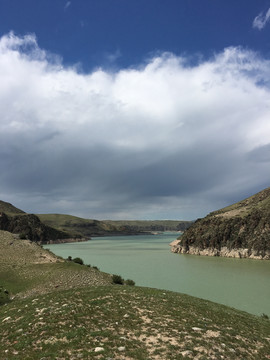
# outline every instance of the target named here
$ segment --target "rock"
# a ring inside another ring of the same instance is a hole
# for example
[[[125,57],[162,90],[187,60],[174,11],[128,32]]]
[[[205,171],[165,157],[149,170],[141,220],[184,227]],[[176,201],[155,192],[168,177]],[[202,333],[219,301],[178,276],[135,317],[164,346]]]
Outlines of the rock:
[[[119,349],[117,350],[121,351],[125,351],[125,347],[123,346],[117,348]]]
[[[192,330],[197,331],[201,331],[204,330],[198,327],[192,327]]]
[[[9,317],[6,317],[6,318],[1,321],[4,322],[5,322],[11,319],[10,315]]]
[[[101,352],[105,350],[103,347],[96,347],[94,351],[97,352]]]
[[[181,237],[171,243],[171,252],[178,253],[209,256],[219,256],[237,258],[246,258],[270,260],[270,187],[261,192],[228,207],[212,212],[204,218],[196,220],[184,233]]]
[[[181,354],[183,356],[187,356],[192,354],[192,351],[188,350],[184,350],[186,351],[182,351]]]

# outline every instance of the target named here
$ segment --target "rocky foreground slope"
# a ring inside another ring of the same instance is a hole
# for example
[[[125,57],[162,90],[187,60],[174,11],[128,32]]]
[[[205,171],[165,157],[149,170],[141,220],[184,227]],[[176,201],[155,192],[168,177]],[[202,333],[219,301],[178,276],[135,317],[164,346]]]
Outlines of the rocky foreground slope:
[[[0,306],[0,359],[37,360],[74,359],[165,360],[194,359],[200,360],[209,359],[239,360],[237,359],[257,360],[270,359],[270,323],[266,315],[260,317],[190,296],[161,290],[122,285],[113,285],[111,275],[104,273],[93,267],[79,264],[59,258],[41,247],[27,240],[21,240],[9,232],[0,231],[0,295],[10,293],[12,300]]]
[[[171,243],[171,251],[177,253],[184,253],[200,255],[218,256],[261,259],[270,259],[270,187],[244,200],[227,207],[211,213],[202,219],[198,219],[178,240]]]

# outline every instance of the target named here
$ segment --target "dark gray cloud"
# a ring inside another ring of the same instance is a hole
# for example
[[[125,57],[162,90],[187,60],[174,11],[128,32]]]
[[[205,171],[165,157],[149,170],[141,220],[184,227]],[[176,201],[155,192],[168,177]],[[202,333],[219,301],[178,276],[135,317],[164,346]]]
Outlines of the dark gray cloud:
[[[151,59],[147,64],[136,69],[119,70],[113,73],[99,69],[89,74],[78,73],[76,68],[64,68],[57,58],[39,49],[35,37],[30,35],[21,39],[11,34],[0,39],[0,159],[1,163],[0,184],[0,198],[31,212],[60,212],[94,218],[156,218],[193,219],[215,209],[252,194],[268,184],[270,172],[269,161],[270,116],[269,103],[269,61],[260,58],[252,52],[237,48],[228,48],[210,60],[188,67],[186,58],[165,54]]]
[[[270,162],[270,143],[265,145],[259,146],[254,149],[247,154],[249,160],[253,161],[254,162]]]

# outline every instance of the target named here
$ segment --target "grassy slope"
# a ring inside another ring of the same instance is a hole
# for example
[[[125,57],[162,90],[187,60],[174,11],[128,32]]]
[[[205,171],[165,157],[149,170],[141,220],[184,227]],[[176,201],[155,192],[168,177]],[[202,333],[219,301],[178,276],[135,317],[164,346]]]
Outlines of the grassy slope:
[[[269,321],[219,305],[187,296],[153,289],[107,286],[64,291],[16,301],[0,308],[0,358],[5,359],[27,359],[103,359],[171,359],[261,359],[267,359],[270,355],[270,325]],[[95,352],[96,346],[104,349],[101,353]]]
[[[50,291],[67,289],[79,286],[100,285],[111,284],[111,279],[110,275],[100,272],[93,268],[76,264],[72,262],[68,262],[58,257],[34,243],[27,240],[16,239],[12,233],[0,231],[0,284],[6,287],[11,293],[17,297],[22,297],[37,294],[46,293]]]
[[[24,214],[25,212],[15,207],[11,204],[0,200],[0,212],[5,212],[7,214],[11,215],[20,214]]]
[[[149,231],[161,228],[163,228],[166,230],[177,230],[178,226],[181,224],[184,226],[190,223],[189,221],[169,220],[105,220],[104,222],[118,227],[125,226],[133,227],[143,231]]]
[[[111,277],[94,269],[64,261],[35,244],[17,239],[10,233],[0,231],[0,283],[10,290],[16,298],[10,303],[0,307],[0,359],[110,359],[152,359],[169,360],[186,358],[193,359],[270,359],[270,321],[233,309],[207,301],[184,295],[171,292],[144,288],[110,285]],[[95,352],[95,347],[103,347],[102,353]]]
[[[122,220],[118,221],[110,220],[99,221],[90,219],[86,219],[74,216],[62,214],[37,214],[41,221],[47,225],[63,231],[65,231],[76,234],[79,234],[83,236],[89,236],[100,233],[108,234],[113,233],[123,233],[130,231],[130,232],[149,231],[175,230],[176,230],[178,225],[182,224],[184,229],[189,222],[183,221],[164,220],[152,221],[128,220]]]
[[[115,227],[109,224],[105,224],[104,222],[90,219],[86,219],[70,215],[62,214],[37,214],[37,215],[43,223],[47,225],[55,228],[62,231],[66,231],[72,234],[78,234],[84,236],[88,236],[102,234],[108,232],[108,233],[117,231]]]
[[[270,212],[270,187],[252,196],[241,201],[221,209],[213,212],[208,215],[211,216],[217,216],[217,215],[229,217],[239,216],[244,217],[246,216],[256,209],[263,211]]]

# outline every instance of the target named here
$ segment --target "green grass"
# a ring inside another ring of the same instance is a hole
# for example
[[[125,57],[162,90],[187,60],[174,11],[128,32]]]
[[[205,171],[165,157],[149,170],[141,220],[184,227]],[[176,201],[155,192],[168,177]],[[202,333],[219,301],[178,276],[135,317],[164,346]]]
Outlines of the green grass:
[[[141,220],[118,220],[120,221],[109,220],[97,221],[99,220],[86,219],[74,216],[62,214],[37,214],[37,215],[43,223],[59,230],[68,232],[75,235],[78,234],[82,236],[100,235],[104,234],[110,235],[110,233],[124,233],[127,231],[133,232],[148,231],[160,231],[171,230],[176,231],[180,225],[182,230],[192,222],[185,221],[165,220],[151,220],[147,221]]]
[[[10,292],[12,301],[0,307],[0,359],[44,359],[99,359],[152,360],[201,359],[259,359],[270,359],[270,322],[267,318],[255,316],[217,304],[185,295],[161,290],[122,285],[113,285],[111,275],[99,271],[94,268],[64,260],[28,241],[21,240],[6,232],[0,232],[0,284]],[[94,351],[99,347],[103,348],[101,352]]]
[[[186,225],[191,223],[190,221],[170,220],[104,220],[105,223],[118,227],[128,226],[131,227],[138,229],[136,230],[147,231],[151,231],[155,229],[159,229],[160,227],[160,231],[176,231],[179,225],[179,224]]]
[[[77,235],[89,237],[89,236],[94,235],[102,234],[107,232],[108,233],[116,231],[115,227],[112,226],[101,221],[90,219],[86,219],[70,215],[62,214],[36,214],[39,218],[44,224],[62,231],[65,231],[75,236]]]
[[[224,214],[232,212],[237,212],[237,216],[244,217],[251,213],[255,209],[261,210],[265,212],[265,211],[269,213],[270,211],[270,188],[267,188],[256,194],[250,197],[221,209],[213,212],[208,215],[215,215]],[[233,213],[232,216],[234,216]]]
[[[103,287],[87,287],[52,293],[16,301],[0,307],[0,359],[12,359],[16,354],[16,359],[109,359],[171,359],[194,358],[201,359],[267,359],[270,354],[270,321],[220,305],[172,292],[136,287],[105,286]],[[105,349],[100,353],[95,352],[97,346]]]
[[[39,294],[57,290],[58,291],[80,286],[101,285],[111,284],[111,275],[99,271],[94,268],[74,263],[73,261],[65,261],[49,251],[44,249],[38,245],[27,240],[20,240],[10,233],[2,231],[0,231],[0,285],[4,286],[10,291],[13,296],[21,297],[28,296],[32,294]]]
[[[13,215],[24,214],[24,211],[21,210],[17,208],[11,204],[0,200],[0,212],[5,212],[6,214]]]

